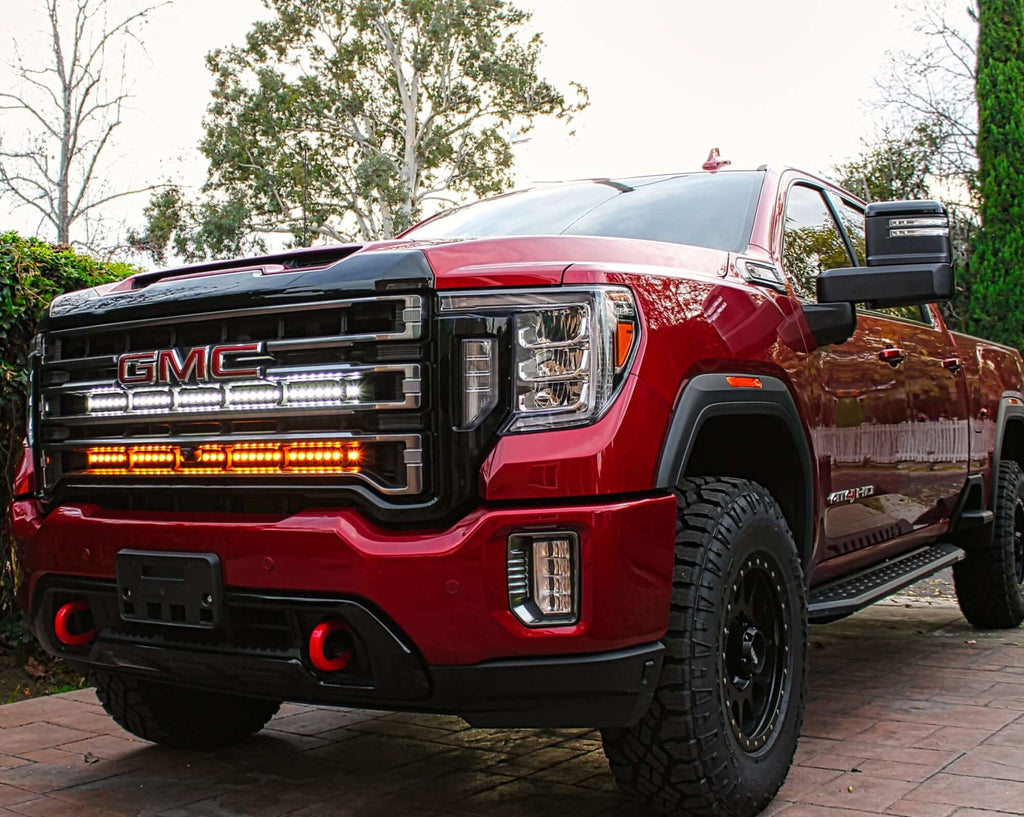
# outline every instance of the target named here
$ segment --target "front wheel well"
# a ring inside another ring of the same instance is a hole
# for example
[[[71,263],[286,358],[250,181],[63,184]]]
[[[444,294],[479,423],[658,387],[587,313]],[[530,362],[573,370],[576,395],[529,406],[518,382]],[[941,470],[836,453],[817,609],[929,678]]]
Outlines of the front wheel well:
[[[778,503],[803,555],[804,568],[807,569],[811,550],[810,531],[806,530],[807,508],[807,480],[812,477],[804,473],[803,461],[799,454],[798,441],[793,439],[790,428],[779,416],[755,415],[725,415],[708,418],[701,426],[685,467],[684,477],[710,476],[743,478],[756,482],[768,490]]]
[[[1018,417],[1012,417],[1007,419],[1003,435],[1001,449],[999,453],[1001,461],[1013,460],[1024,468],[1024,420]]]

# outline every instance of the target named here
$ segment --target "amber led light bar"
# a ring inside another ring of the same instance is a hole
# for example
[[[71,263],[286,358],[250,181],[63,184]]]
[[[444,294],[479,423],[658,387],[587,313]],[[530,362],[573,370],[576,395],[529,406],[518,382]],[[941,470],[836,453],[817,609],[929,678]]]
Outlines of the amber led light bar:
[[[346,441],[317,441],[289,443],[244,443],[219,445],[205,444],[194,447],[174,445],[98,446],[86,449],[87,473],[112,476],[138,474],[150,475],[285,474],[330,474],[359,473],[368,454],[361,443]]]

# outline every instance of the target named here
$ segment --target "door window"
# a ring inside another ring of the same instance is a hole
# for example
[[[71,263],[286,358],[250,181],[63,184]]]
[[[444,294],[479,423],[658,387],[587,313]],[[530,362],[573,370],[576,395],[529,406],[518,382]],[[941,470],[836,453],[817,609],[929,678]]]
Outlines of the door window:
[[[841,267],[847,267],[853,264],[840,231],[819,190],[803,185],[794,185],[789,192],[786,204],[783,246],[783,261],[787,275],[798,297],[811,302],[816,301],[816,277],[824,270]]]

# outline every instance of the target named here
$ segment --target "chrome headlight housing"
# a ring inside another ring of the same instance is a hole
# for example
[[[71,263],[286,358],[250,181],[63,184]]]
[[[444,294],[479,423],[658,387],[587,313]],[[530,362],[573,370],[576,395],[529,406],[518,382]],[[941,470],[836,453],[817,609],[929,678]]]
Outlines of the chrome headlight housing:
[[[587,425],[597,420],[612,403],[639,343],[640,327],[635,301],[629,288],[618,286],[597,286],[573,288],[453,294],[441,297],[441,312],[503,312],[509,315],[513,348],[512,416],[504,431],[510,433]],[[462,361],[461,366],[480,368],[480,347],[472,343],[469,348],[478,353]],[[479,392],[466,392],[471,404],[463,408],[464,415],[483,403]],[[473,381],[480,384],[485,378],[477,376]]]

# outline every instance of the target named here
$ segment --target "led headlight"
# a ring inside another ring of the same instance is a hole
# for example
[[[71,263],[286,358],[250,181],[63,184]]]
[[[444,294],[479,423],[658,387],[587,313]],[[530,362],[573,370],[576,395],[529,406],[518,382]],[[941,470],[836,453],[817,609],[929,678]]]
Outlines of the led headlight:
[[[452,295],[442,299],[442,311],[500,311],[510,313],[513,342],[513,416],[505,431],[513,432],[586,425],[598,419],[610,404],[623,378],[639,339],[639,323],[634,299],[628,287],[598,286],[590,288]],[[479,353],[472,362],[474,366],[481,366]],[[475,406],[485,402],[478,395]],[[464,354],[463,367],[471,359]]]

